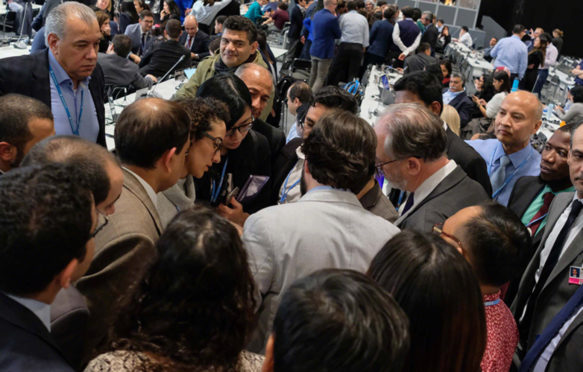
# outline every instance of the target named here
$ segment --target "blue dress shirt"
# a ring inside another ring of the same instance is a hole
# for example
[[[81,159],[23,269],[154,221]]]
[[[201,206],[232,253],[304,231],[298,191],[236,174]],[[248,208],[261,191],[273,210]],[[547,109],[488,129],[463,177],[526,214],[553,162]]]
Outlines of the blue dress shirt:
[[[506,179],[500,191],[493,190],[494,199],[504,206],[507,206],[511,192],[517,180],[524,176],[538,176],[540,172],[540,167],[541,155],[529,144],[523,149],[507,156],[512,160],[506,169]],[[465,141],[471,146],[482,156],[486,163],[489,177],[496,171],[500,164],[500,159],[505,153],[501,142],[496,139],[490,139],[486,140],[477,140]]]
[[[311,22],[313,37],[313,42],[310,49],[310,53],[312,57],[316,57],[322,59],[332,59],[334,55],[334,40],[341,37],[341,31],[339,25],[338,18],[331,13],[328,9],[320,9],[314,16]]]
[[[79,136],[92,142],[96,142],[99,131],[99,124],[95,107],[91,93],[88,86],[90,77],[80,81],[77,89],[73,90],[73,83],[71,79],[55,58],[50,49],[48,53],[50,67],[54,73],[64,99],[71,116],[72,122],[69,121],[64,104],[61,100],[59,93],[51,76],[49,76],[50,86],[51,108],[54,118],[54,124],[56,135],[75,135],[73,128],[78,128],[78,134]],[[82,113],[81,120],[78,120],[81,109]]]
[[[519,79],[522,79],[527,68],[528,54],[527,46],[522,42],[518,36],[512,34],[512,36],[501,39],[493,48],[490,52],[490,56],[495,57],[494,66],[495,68],[503,66],[508,68],[511,72],[511,73],[518,74]]]

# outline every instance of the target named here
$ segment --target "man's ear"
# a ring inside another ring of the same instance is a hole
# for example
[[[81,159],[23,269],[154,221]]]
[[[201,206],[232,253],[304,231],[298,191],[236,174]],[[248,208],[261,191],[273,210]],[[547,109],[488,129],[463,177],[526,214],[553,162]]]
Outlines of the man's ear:
[[[57,48],[56,48],[59,41],[59,39],[57,35],[52,33],[47,36],[47,38],[48,46],[53,53],[54,55],[55,53]]]
[[[164,170],[168,173],[172,173],[172,167],[171,165],[173,157],[176,155],[176,151],[177,151],[176,147],[174,147],[163,153],[163,154],[159,161]]]
[[[75,258],[74,257],[67,265],[57,276],[57,280],[60,287],[63,288],[68,288],[71,282],[71,279],[73,276],[79,263],[79,261]]]
[[[440,103],[436,101],[432,101],[429,107],[429,108],[435,115],[440,116],[441,108],[442,108]]]
[[[421,171],[421,160],[417,158],[413,157],[409,157],[406,161],[408,174],[414,176],[418,175]]]
[[[258,47],[258,42],[256,41],[252,43],[251,44],[251,52],[250,54],[252,55],[257,51]]]
[[[7,142],[2,141],[1,143],[0,141],[0,161],[7,164],[12,164],[16,158],[18,154],[18,150],[17,150],[16,146],[13,145]]]
[[[269,337],[268,341],[267,341],[265,353],[265,358],[263,363],[261,372],[273,372],[274,368],[274,334],[272,333]]]

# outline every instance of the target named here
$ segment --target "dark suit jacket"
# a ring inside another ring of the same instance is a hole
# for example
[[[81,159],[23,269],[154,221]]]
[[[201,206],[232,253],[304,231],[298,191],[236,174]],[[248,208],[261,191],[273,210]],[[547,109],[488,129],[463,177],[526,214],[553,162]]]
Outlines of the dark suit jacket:
[[[515,213],[520,219],[530,205],[544,187],[545,183],[541,180],[539,176],[525,176],[518,179],[512,191],[507,207]],[[517,293],[521,277],[534,254],[541,241],[544,230],[544,228],[534,236],[530,247],[523,247],[523,251],[521,254],[520,268],[517,273],[518,275],[511,281],[504,298],[505,302],[510,305],[514,299]]]
[[[431,46],[432,53],[436,51],[435,50],[437,42],[439,36],[439,32],[436,26],[432,24],[430,24],[426,29],[422,36],[421,41],[422,42],[428,42]]]
[[[47,371],[62,372],[73,371],[72,367],[66,361],[65,357],[40,319],[28,309],[0,292],[0,371]]]
[[[488,195],[492,195],[492,190],[489,176],[488,176],[486,163],[482,157],[470,146],[452,131],[448,127],[446,131],[447,141],[447,146],[446,151],[448,158],[454,160],[464,171],[470,178],[480,183]]]
[[[456,109],[460,117],[460,128],[464,128],[471,119],[472,112],[474,105],[467,95],[465,91],[456,96],[453,100],[448,104]]]
[[[545,372],[556,372],[575,371],[580,370],[583,365],[583,353],[581,352],[583,349],[583,313],[580,313],[571,324],[559,342],[555,350],[550,359]]]
[[[489,199],[489,195],[487,195],[481,185],[469,178],[461,168],[457,166],[423,201],[414,207],[406,214],[397,219],[394,223],[401,229],[411,229],[423,232],[430,232],[433,226],[438,223],[442,223],[448,218],[463,208],[479,204]]]
[[[108,217],[110,222],[95,237],[95,254],[87,273],[76,284],[77,289],[86,297],[91,316],[88,327],[87,352],[101,343],[107,335],[109,328],[115,321],[120,309],[131,294],[136,285],[140,282],[152,263],[157,259],[157,253],[155,245],[163,229],[157,209],[138,179],[123,168],[124,178],[123,189],[120,197],[116,204],[116,213]]]
[[[576,266],[581,267],[583,263],[583,231],[579,231],[572,243],[567,247],[563,247],[563,252],[556,265],[547,279],[534,303],[535,307],[531,321],[526,327],[528,331],[528,335],[521,335],[521,339],[526,340],[526,345],[522,345],[525,350],[531,347],[537,335],[539,335],[570,298],[578,288],[577,284],[568,284],[570,266]],[[557,194],[550,206],[546,225],[541,242],[522,277],[516,298],[512,304],[511,309],[517,321],[521,317],[522,313],[535,284],[534,276],[540,264],[540,255],[548,236],[555,226],[558,218],[572,201],[574,193],[570,192]]]
[[[59,291],[51,306],[51,334],[70,364],[77,369],[81,368],[82,357],[84,350],[87,327],[89,319],[89,312],[84,296],[74,287],[70,286]]]
[[[199,56],[199,60],[205,58],[210,55],[208,46],[210,41],[209,35],[202,31],[198,30],[192,43],[190,49],[191,52],[196,54]],[[186,42],[188,35],[186,32],[183,32],[179,39],[179,43],[186,47]]]
[[[273,167],[272,186],[272,192],[270,200],[270,205],[276,205],[279,199],[279,191],[285,179],[298,160],[296,150],[303,142],[302,138],[297,137],[288,142],[280,151],[275,158]]]
[[[9,93],[16,93],[38,99],[51,107],[50,84],[48,54],[48,50],[30,55],[26,55],[8,58],[0,60],[0,96]],[[105,100],[104,87],[104,76],[101,68],[98,63],[91,76],[89,87],[96,111],[99,125],[99,130],[97,138],[97,143],[105,147],[105,113],[104,104]]]
[[[191,62],[190,51],[177,41],[175,40],[166,40],[162,42],[154,44],[150,50],[142,57],[140,64],[140,73],[143,75],[151,74],[157,77],[161,77],[166,74],[171,67],[177,62],[181,56],[185,56],[184,60],[174,69],[177,70],[183,69],[189,66]]]
[[[260,119],[255,119],[253,125],[253,129],[257,132],[261,134],[266,138],[269,143],[271,153],[272,164],[280,150],[284,147],[285,143],[285,136],[283,132],[280,128],[276,128],[271,125],[266,123]]]
[[[115,54],[107,54],[99,53],[98,59],[103,71],[106,85],[117,86],[126,86],[131,85],[137,89],[144,88],[151,85],[152,81],[143,77],[139,72],[139,66],[127,58],[124,58]]]
[[[433,64],[437,64],[438,62],[436,58],[429,56],[423,53],[416,53],[416,54],[409,56],[404,60],[405,68],[406,73],[410,73],[418,71],[424,71],[425,67]]]

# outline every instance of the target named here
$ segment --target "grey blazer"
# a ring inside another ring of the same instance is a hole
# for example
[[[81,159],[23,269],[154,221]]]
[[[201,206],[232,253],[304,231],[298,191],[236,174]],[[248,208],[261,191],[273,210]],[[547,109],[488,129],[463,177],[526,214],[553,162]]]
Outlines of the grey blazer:
[[[250,267],[260,292],[262,307],[260,312],[257,330],[249,347],[253,352],[262,350],[270,333],[273,320],[282,295],[295,280],[322,268],[335,268],[352,269],[363,272],[367,270],[372,259],[390,238],[399,232],[398,228],[386,220],[365,210],[353,193],[334,189],[319,189],[308,192],[298,202],[270,207],[251,215],[244,225],[243,241],[248,252]]]
[[[141,50],[141,27],[139,23],[128,25],[126,29],[124,34],[130,37],[132,41],[132,49],[131,47],[132,52],[140,55],[146,50]],[[152,39],[151,32],[148,32],[147,40],[146,41],[146,45]]]
[[[139,72],[139,66],[127,58],[124,58],[115,54],[109,54],[99,53],[98,57],[98,61],[103,70],[105,81],[105,85],[118,86],[127,86],[131,84],[137,89],[145,88],[152,84],[152,81],[143,77]]]
[[[145,190],[136,177],[123,168],[124,180],[122,192],[119,199],[116,203],[116,212],[109,217],[109,222],[95,238],[95,253],[88,272],[75,284],[81,293],[86,296],[91,316],[87,338],[88,348],[92,348],[99,344],[106,336],[109,328],[115,320],[120,308],[157,257],[157,252],[154,246],[163,229],[157,210]]]
[[[479,204],[490,199],[480,184],[468,177],[466,173],[458,165],[428,196],[406,214],[400,217],[395,223],[400,229],[411,229],[423,232],[431,232],[432,227],[436,224],[443,222],[458,211],[466,207]]]
[[[572,243],[564,249],[562,254],[540,292],[538,297],[534,303],[534,312],[526,335],[521,335],[521,339],[526,340],[526,345],[522,345],[525,351],[531,347],[537,336],[541,333],[551,320],[569,300],[579,286],[568,283],[569,274],[568,270],[571,265],[580,267],[583,263],[583,232],[579,231]],[[574,192],[557,194],[550,206],[547,222],[541,242],[521,279],[516,299],[512,304],[511,309],[516,319],[520,318],[528,299],[535,285],[534,275],[540,264],[540,255],[550,233],[554,228],[559,217],[573,199]]]

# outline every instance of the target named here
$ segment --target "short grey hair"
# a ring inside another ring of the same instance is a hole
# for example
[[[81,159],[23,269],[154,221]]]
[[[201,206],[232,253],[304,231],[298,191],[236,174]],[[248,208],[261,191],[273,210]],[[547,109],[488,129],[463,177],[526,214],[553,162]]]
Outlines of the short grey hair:
[[[387,154],[389,153],[397,159],[401,159],[410,157],[414,157],[428,161],[438,160],[445,153],[446,149],[447,139],[442,120],[422,105],[409,103],[390,105],[379,121],[378,125],[383,125],[384,129],[387,134],[384,145],[384,149]]]
[[[50,34],[54,34],[61,40],[64,38],[67,19],[72,18],[77,18],[83,20],[87,25],[97,21],[96,14],[91,8],[81,3],[74,1],[70,1],[59,5],[51,10],[46,19],[45,26],[45,44],[49,48],[48,37]]]
[[[430,11],[425,11],[422,13],[422,17],[429,19],[431,22],[433,19],[433,13]]]

